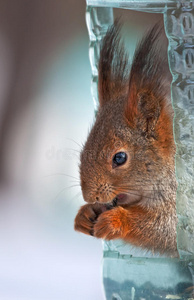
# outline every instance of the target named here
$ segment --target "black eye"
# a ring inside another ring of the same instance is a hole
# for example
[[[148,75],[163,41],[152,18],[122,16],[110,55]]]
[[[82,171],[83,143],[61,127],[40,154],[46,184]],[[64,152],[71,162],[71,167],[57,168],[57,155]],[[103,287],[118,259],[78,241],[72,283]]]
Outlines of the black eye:
[[[113,167],[116,167],[122,165],[126,162],[127,158],[127,156],[125,152],[119,152],[115,154],[113,158]]]

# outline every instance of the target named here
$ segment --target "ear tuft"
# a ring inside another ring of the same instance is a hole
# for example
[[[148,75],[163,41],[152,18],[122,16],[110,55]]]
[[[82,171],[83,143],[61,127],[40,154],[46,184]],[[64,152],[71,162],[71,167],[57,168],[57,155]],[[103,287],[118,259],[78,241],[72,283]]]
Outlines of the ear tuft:
[[[128,89],[128,83],[129,73],[128,58],[124,48],[123,42],[121,42],[120,33],[121,28],[121,24],[117,19],[114,23],[108,30],[103,40],[101,47],[99,63],[98,71],[99,69],[98,86],[99,100],[100,106],[102,106],[109,101],[113,101],[125,94],[126,96]]]
[[[170,86],[171,76],[168,65],[167,56],[167,52],[164,48],[161,42],[161,28],[157,23],[143,38],[140,42],[135,52],[130,73],[129,84],[129,88],[126,106],[125,109],[125,115],[131,127],[142,131],[143,134],[149,135],[154,129],[160,114],[161,108],[164,107],[164,103],[170,96]]]

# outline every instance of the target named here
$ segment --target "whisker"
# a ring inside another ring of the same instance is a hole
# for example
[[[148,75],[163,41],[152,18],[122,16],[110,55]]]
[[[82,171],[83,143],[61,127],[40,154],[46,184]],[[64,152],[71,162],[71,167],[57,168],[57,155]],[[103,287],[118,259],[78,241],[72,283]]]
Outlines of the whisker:
[[[132,185],[128,184],[123,184],[119,185],[122,187],[125,186],[129,187],[127,186],[134,187],[140,187],[138,186],[142,187],[146,187],[148,185],[143,186],[145,185],[140,184],[136,184]]]
[[[69,200],[72,201],[76,199],[78,197],[79,198],[82,194],[81,190],[80,192],[79,192]]]
[[[150,196],[148,194],[147,196],[142,194],[143,193],[139,193],[142,191],[132,189],[132,190],[121,189],[117,189],[117,190],[119,193],[123,193],[127,194],[128,192],[133,193],[137,195],[142,195],[144,197],[150,198],[151,196],[155,196],[157,192],[159,193],[160,191],[151,190],[151,191],[149,190],[145,191],[145,190],[141,192],[149,192],[151,193]]]
[[[66,190],[74,187],[79,187],[79,185],[71,185],[73,186],[69,186],[64,188],[57,194],[53,200],[56,200],[61,194],[62,193]]]
[[[78,180],[72,180],[69,182],[74,183],[78,183],[80,186],[80,181]]]
[[[67,187],[65,188],[68,189],[74,187],[80,187],[80,185],[79,184],[75,184]]]
[[[117,189],[117,191],[122,192],[128,195],[141,196],[145,197],[144,198],[152,199],[155,197],[147,196],[136,193],[130,191],[122,190]]]
[[[83,146],[82,146],[74,140],[71,138],[65,138],[68,140],[72,141],[82,149]]]
[[[113,190],[111,193],[116,196],[117,194],[117,192],[116,194]]]
[[[137,189],[135,190],[140,191],[149,191],[147,192],[152,191],[166,191],[163,189],[144,189],[142,188],[141,190]],[[134,187],[137,187],[135,186],[120,186],[118,187],[114,187],[115,190],[119,189],[118,188],[122,189],[133,188],[135,191]]]
[[[82,151],[78,150],[71,148],[64,148],[67,150],[78,152],[80,155],[80,153]]]
[[[66,176],[70,178],[72,178],[78,180],[79,180],[79,179],[73,176],[63,173],[56,173],[52,174],[44,176],[42,177],[48,177],[60,175]]]

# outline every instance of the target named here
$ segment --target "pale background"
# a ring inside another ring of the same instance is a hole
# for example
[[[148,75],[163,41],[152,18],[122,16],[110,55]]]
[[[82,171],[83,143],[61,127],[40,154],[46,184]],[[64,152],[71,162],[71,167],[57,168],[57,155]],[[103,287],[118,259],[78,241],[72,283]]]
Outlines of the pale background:
[[[65,175],[69,175],[79,179],[78,167],[80,146],[85,140],[94,118],[94,109],[90,92],[90,68],[88,56],[88,37],[85,22],[85,2],[72,0],[0,0],[0,167],[1,200],[0,205],[0,300],[56,300],[60,299],[71,300],[99,300],[104,299],[101,274],[102,258],[102,241],[74,232],[73,225],[74,218],[80,206],[84,203],[77,180]],[[149,26],[159,20],[163,16],[118,10],[116,15],[124,14],[124,19],[128,24],[127,31],[131,53],[138,38]]]

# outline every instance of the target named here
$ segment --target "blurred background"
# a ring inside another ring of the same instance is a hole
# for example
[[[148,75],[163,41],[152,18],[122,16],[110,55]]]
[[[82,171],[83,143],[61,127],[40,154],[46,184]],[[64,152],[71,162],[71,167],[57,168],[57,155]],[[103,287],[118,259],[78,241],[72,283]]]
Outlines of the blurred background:
[[[49,300],[72,299],[99,300],[104,299],[101,275],[102,257],[102,250],[101,241],[73,231],[74,218],[80,206],[84,204],[79,185],[79,153],[94,119],[94,108],[90,91],[90,79],[91,75],[88,54],[88,36],[85,21],[85,1],[65,0],[0,0],[0,189],[0,300],[33,300]],[[132,56],[136,42],[145,30],[162,18],[159,14],[149,14],[123,10],[115,10],[115,15],[122,15],[126,27],[130,56]]]

